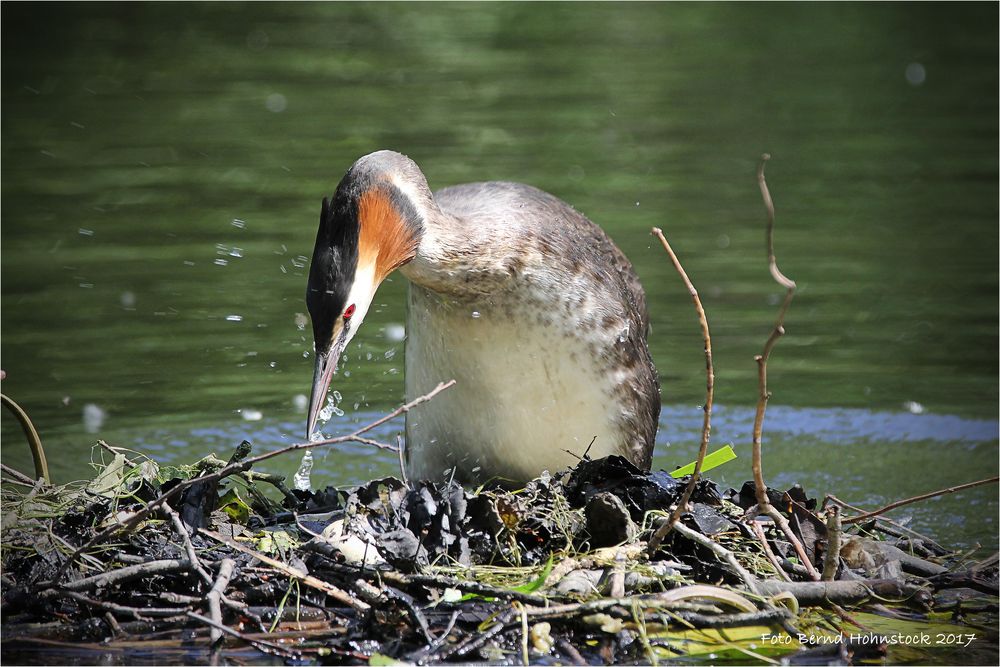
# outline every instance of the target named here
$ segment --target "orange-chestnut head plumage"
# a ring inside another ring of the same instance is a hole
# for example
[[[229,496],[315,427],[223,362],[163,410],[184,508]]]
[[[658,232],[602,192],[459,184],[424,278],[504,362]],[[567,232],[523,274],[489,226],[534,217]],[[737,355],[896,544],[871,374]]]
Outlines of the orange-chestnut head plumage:
[[[363,322],[378,286],[392,271],[415,257],[423,229],[421,217],[413,203],[393,182],[391,166],[377,152],[356,162],[340,182],[332,200],[323,199],[319,226],[310,269],[306,299],[312,322],[316,360],[307,424],[307,438],[311,436],[340,356]]]

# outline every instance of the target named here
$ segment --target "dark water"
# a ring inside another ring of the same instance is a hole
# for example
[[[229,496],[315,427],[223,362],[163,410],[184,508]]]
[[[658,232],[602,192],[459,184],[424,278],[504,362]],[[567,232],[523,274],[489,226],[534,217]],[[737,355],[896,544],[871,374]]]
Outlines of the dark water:
[[[754,358],[771,328],[780,293],[765,269],[762,210],[754,175],[758,155],[770,151],[769,179],[778,209],[777,248],[782,268],[801,286],[770,367],[772,406],[765,426],[768,476],[779,486],[799,481],[814,495],[831,492],[865,507],[997,473],[998,42],[995,5],[551,4],[140,4],[40,6],[4,3],[2,10],[2,341],[3,391],[23,404],[40,428],[57,481],[89,475],[90,446],[99,437],[177,461],[226,452],[244,436],[262,448],[299,439],[305,419],[295,397],[309,391],[311,336],[302,327],[304,276],[321,201],[356,157],[381,147],[401,150],[419,162],[433,188],[471,180],[504,179],[528,182],[560,195],[606,228],[636,264],[652,303],[653,345],[666,405],[656,464],[669,468],[693,459],[705,387],[700,337],[689,299],[648,230],[663,227],[703,296],[713,330],[719,411],[713,442],[733,442],[741,457],[716,476],[733,485],[749,477],[749,438],[756,384]],[[402,395],[402,345],[390,333],[404,319],[405,280],[398,276],[382,287],[337,385],[347,414],[326,427],[335,434],[398,403]],[[963,544],[997,542],[997,489],[986,487],[899,511],[920,529]],[[316,482],[347,483],[394,470],[394,458],[346,447],[319,459]],[[3,414],[3,462],[25,468],[30,460],[15,424]],[[273,468],[291,472],[298,462],[287,459]],[[379,434],[392,440],[401,422]]]

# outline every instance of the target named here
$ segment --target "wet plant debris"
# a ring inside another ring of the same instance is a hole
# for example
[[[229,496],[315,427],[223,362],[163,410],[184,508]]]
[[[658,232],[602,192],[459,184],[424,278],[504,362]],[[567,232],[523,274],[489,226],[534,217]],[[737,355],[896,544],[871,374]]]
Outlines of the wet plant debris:
[[[55,651],[73,651],[77,663],[132,664],[155,652],[155,662],[293,664],[639,664],[707,662],[822,664],[885,660],[946,664],[955,660],[996,664],[997,558],[957,553],[882,517],[839,526],[840,501],[819,502],[800,488],[769,492],[769,500],[791,526],[794,541],[757,510],[753,483],[725,491],[706,478],[698,481],[685,512],[654,551],[649,539],[669,518],[688,481],[661,471],[643,472],[621,457],[582,461],[571,469],[542,475],[520,490],[489,487],[473,491],[452,482],[407,482],[390,477],[347,488],[288,490],[282,478],[246,469],[220,477],[218,472],[247,457],[251,446],[243,442],[226,461],[213,456],[186,467],[164,467],[140,454],[102,444],[98,475],[91,481],[59,486],[14,479],[3,484],[2,563],[3,661],[43,663]]]

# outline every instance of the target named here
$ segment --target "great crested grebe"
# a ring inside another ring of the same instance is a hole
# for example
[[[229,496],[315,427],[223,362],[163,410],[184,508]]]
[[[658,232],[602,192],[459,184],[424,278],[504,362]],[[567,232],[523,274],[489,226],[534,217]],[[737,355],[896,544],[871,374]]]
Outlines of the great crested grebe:
[[[312,319],[316,358],[306,435],[311,437],[340,355],[361,326],[379,284],[396,268],[410,281],[405,346],[405,393],[408,401],[432,390],[439,382],[455,379],[458,385],[406,414],[406,463],[411,479],[438,479],[444,473],[470,485],[494,479],[521,484],[545,470],[556,471],[574,463],[588,451],[592,459],[618,453],[645,470],[649,468],[660,411],[659,381],[646,342],[649,322],[644,293],[631,263],[600,227],[556,197],[525,184],[488,182],[452,186],[432,194],[420,169],[408,156],[383,150],[359,158],[341,179],[331,202],[324,198],[305,300]]]

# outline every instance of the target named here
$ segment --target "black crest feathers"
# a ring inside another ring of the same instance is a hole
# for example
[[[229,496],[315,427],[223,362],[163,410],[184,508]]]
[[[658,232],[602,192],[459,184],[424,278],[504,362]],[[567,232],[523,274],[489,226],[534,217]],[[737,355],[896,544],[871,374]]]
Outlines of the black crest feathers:
[[[332,202],[324,197],[322,203],[319,225],[309,275],[306,298],[306,303],[312,319],[314,338],[318,351],[328,346],[334,325],[344,307],[352,286],[357,265],[359,224],[355,198],[346,196],[340,187]]]

